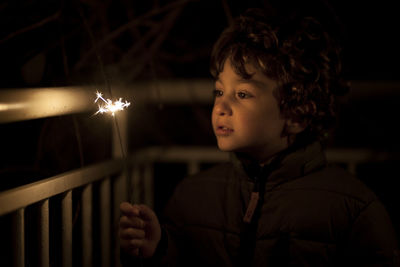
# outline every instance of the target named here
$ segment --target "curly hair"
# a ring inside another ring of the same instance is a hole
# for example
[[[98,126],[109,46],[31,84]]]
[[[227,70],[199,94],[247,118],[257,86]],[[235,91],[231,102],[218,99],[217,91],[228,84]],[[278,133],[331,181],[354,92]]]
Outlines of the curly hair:
[[[279,85],[277,97],[281,113],[284,117],[299,122],[306,123],[306,129],[296,137],[308,142],[323,138],[334,124],[336,116],[336,105],[335,96],[347,93],[348,87],[341,75],[341,49],[339,45],[316,19],[311,17],[290,17],[285,19],[268,17],[259,9],[250,9],[236,19],[232,25],[225,30],[215,44],[212,51],[210,70],[215,79],[222,72],[225,61],[229,58],[236,73],[245,79],[250,79],[252,75],[246,71],[246,64],[251,64],[265,75],[277,81]]]

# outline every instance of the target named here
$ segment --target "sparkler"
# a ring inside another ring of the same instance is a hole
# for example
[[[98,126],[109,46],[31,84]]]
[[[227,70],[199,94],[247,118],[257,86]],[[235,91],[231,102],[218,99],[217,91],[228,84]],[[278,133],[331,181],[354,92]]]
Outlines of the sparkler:
[[[96,93],[97,99],[93,102],[97,103],[100,100],[104,102],[104,104],[99,104],[99,108],[95,115],[99,113],[103,114],[104,113],[110,113],[113,117],[115,114],[115,112],[120,111],[130,106],[130,102],[127,101],[123,102],[121,97],[117,101],[113,101],[110,99],[104,99],[102,93],[97,91]]]

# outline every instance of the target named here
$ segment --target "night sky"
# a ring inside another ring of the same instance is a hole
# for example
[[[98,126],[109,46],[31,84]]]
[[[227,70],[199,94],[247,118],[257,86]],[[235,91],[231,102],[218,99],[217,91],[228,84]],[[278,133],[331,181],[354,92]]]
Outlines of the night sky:
[[[103,65],[110,80],[122,80],[128,83],[140,79],[210,77],[208,70],[209,54],[213,44],[222,30],[227,26],[229,16],[236,16],[248,7],[264,5],[262,1],[226,1],[230,10],[226,13],[222,1],[159,1],[104,1],[84,0],[64,1],[46,0],[20,1],[3,1],[0,5],[0,88],[13,87],[48,86],[102,82],[103,79],[99,65]],[[339,22],[344,46],[344,67],[347,78],[354,80],[398,80],[400,72],[398,65],[400,57],[400,42],[397,37],[399,21],[393,1],[366,2],[354,1],[332,1],[331,5],[322,1],[279,1],[269,0],[271,5],[286,11],[293,9],[322,17],[330,24],[334,21]],[[136,23],[115,34],[120,29],[135,19]],[[332,13],[336,17],[332,21]]]

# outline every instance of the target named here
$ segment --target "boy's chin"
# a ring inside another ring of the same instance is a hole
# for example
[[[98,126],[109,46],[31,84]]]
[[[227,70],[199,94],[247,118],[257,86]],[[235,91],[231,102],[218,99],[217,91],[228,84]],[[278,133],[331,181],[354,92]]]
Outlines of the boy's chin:
[[[234,150],[223,148],[222,148],[219,146],[218,145],[219,150],[225,152],[231,152]]]
[[[236,150],[234,147],[220,144],[218,144],[219,151],[220,150],[224,152],[235,152]]]

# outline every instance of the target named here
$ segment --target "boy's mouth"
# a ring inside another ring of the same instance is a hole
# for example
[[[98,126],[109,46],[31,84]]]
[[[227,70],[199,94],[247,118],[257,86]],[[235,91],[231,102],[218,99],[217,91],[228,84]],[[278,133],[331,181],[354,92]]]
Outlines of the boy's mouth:
[[[218,136],[227,136],[234,132],[234,130],[228,127],[224,126],[218,126],[217,128],[216,126],[215,134]]]

